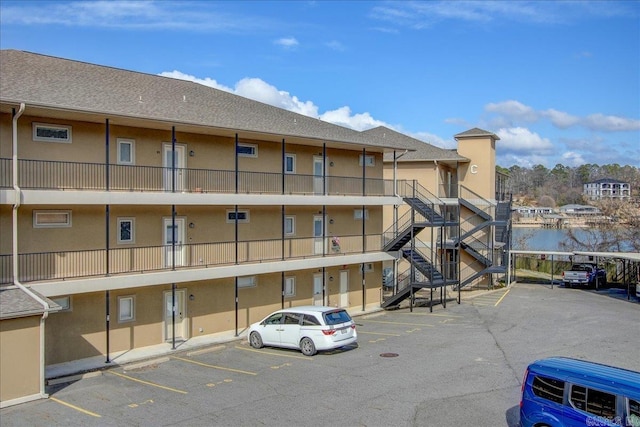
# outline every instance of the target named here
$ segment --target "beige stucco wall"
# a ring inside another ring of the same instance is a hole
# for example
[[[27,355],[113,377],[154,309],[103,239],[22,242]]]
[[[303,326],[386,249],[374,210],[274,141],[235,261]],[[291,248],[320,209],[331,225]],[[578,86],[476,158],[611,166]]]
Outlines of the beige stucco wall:
[[[484,198],[491,200],[495,198],[495,170],[496,166],[495,153],[495,140],[489,136],[484,137],[462,138],[458,138],[458,152],[460,155],[471,159],[470,163],[461,164],[459,170],[460,184],[470,189]]]
[[[71,295],[71,310],[51,314],[47,320],[46,337],[46,364],[50,365],[78,359],[102,355],[106,357],[106,292]],[[109,352],[114,353],[157,344],[164,342],[164,294],[171,291],[171,284],[110,292],[110,335]],[[235,330],[235,278],[222,279],[178,284],[177,290],[184,290],[186,297],[187,338]],[[242,333],[250,324],[258,321],[270,313],[281,308],[282,273],[276,273],[256,276],[256,287],[238,289],[238,332]],[[363,305],[362,277],[359,264],[325,268],[325,304],[338,307],[340,300],[340,271],[347,270],[349,275],[348,292],[348,306],[357,309]],[[286,297],[283,306],[288,307],[313,304],[313,275],[322,274],[322,269],[287,272],[284,277],[295,277],[296,282],[295,295]],[[381,263],[374,263],[372,272],[365,273],[365,304],[380,304]],[[118,297],[133,296],[135,300],[135,320],[126,322],[118,322]],[[243,273],[240,267],[238,273]]]
[[[20,318],[0,320],[0,401],[4,402],[10,400],[37,394],[40,392],[40,315]]]

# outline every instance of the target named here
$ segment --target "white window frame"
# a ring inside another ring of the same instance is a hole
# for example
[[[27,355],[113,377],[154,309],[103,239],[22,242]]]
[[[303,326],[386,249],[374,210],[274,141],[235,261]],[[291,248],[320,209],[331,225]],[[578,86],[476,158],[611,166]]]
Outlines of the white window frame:
[[[237,278],[237,283],[238,289],[247,288],[253,288],[257,286],[257,280],[256,276],[243,276]]]
[[[72,225],[72,210],[33,210],[33,228],[70,228]],[[39,220],[47,215],[66,215],[66,221],[62,222],[43,222]]]
[[[50,124],[45,123],[33,122],[32,126],[32,130],[33,134],[32,136],[34,141],[45,142],[68,143],[72,143],[72,127],[68,125]],[[38,129],[42,128],[48,128],[54,130],[63,130],[67,131],[67,138],[58,138],[54,137],[38,136]]]
[[[121,323],[131,322],[135,321],[135,296],[131,295],[127,296],[122,296],[118,297],[118,322]],[[129,302],[129,314],[125,316],[123,315],[122,304]]]
[[[50,297],[50,299],[61,307],[61,309],[57,312],[67,312],[72,311],[72,301],[71,296],[62,296],[58,297]]]
[[[295,174],[296,172],[296,155],[291,153],[285,153],[285,166],[284,168],[285,174]],[[291,170],[287,169],[288,164],[287,159],[292,159],[291,162],[292,167]]]
[[[285,230],[284,232],[285,236],[294,236],[296,233],[296,217],[294,216],[285,216]],[[289,221],[291,225],[291,229],[289,232],[287,229],[287,222]]]
[[[237,156],[240,157],[246,157],[257,158],[258,156],[258,146],[255,144],[242,143],[238,143],[237,148]],[[242,147],[243,148],[247,148],[251,149],[251,153],[243,153],[238,150]]]
[[[119,138],[117,140],[117,164],[126,165],[135,165],[135,140],[131,139]],[[130,159],[126,160],[123,160],[121,155],[122,151],[122,147],[125,145],[130,145]]]
[[[366,165],[366,167],[374,167],[375,165],[375,155],[365,155],[364,158]],[[363,154],[359,155],[359,166],[363,165]]]
[[[240,209],[236,212],[238,212],[238,217],[242,216],[239,214],[243,214],[245,215],[245,219],[238,219],[238,223],[249,223],[250,221],[250,210]],[[235,218],[233,218],[233,215],[235,215],[236,210],[227,210],[226,213],[226,222],[229,223],[235,223]]]
[[[364,210],[360,209],[354,209],[354,220],[362,220],[363,215],[362,212]],[[367,208],[366,210],[365,208],[364,213],[365,220],[368,220],[369,218],[369,212]]]
[[[135,243],[135,218],[129,217],[118,217],[117,220],[117,244],[131,244]],[[122,231],[121,225],[126,222],[131,222],[130,229],[130,239],[126,240],[122,239],[121,231]]]
[[[292,276],[290,277],[285,277],[284,296],[287,297],[294,297],[296,293],[295,291],[296,289],[296,278]]]

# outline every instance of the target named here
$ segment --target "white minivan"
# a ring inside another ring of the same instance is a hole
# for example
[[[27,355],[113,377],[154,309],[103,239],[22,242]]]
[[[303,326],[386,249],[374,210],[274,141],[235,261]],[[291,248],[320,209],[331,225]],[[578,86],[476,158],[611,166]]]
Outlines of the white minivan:
[[[319,350],[328,350],[343,347],[356,343],[357,339],[356,324],[344,309],[324,306],[301,306],[276,311],[260,321],[251,325],[248,332],[248,341],[253,348],[260,348],[264,346],[270,346],[300,349],[304,355],[312,356]]]

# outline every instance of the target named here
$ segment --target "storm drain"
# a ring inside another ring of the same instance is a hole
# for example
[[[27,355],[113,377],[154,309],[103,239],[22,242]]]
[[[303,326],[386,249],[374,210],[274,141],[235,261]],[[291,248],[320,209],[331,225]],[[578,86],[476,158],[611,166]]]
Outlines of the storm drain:
[[[398,357],[398,353],[382,353],[381,352],[380,357],[390,358],[394,357]]]

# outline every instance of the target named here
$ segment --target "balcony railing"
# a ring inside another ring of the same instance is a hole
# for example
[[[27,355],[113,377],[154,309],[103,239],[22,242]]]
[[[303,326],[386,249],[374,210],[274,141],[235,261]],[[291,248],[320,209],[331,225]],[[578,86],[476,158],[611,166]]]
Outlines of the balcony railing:
[[[139,247],[69,251],[18,254],[19,280],[26,283],[35,281],[62,280],[84,277],[95,277],[194,268],[208,268],[217,266],[278,261],[282,260],[337,256],[380,251],[382,239],[380,234],[360,235],[333,237],[310,237],[302,238],[241,241],[237,243],[230,241],[192,244]],[[0,255],[0,284],[12,283],[13,278],[13,268],[12,255]]]
[[[94,163],[86,163],[32,160],[18,160],[18,185],[24,189],[83,190],[110,191],[186,192],[203,193],[275,194],[369,196],[394,196],[393,180],[369,178],[332,176],[321,177],[313,175],[239,171],[180,168],[176,169],[151,166],[109,165]],[[13,186],[12,177],[13,164],[11,159],[3,158],[0,162],[0,188],[9,188]]]

